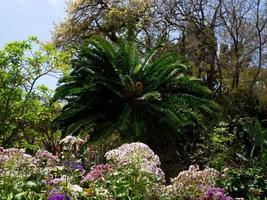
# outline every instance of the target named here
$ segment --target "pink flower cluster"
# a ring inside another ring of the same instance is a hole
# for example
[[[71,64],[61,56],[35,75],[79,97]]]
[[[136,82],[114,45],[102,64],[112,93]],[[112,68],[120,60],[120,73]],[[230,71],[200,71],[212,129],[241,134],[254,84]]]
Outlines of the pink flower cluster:
[[[24,162],[31,162],[33,158],[31,155],[27,154],[26,154],[24,149],[11,148],[5,149],[2,147],[0,147],[0,166],[5,163],[13,159],[18,160],[18,159]]]
[[[112,170],[112,165],[108,164],[99,164],[95,166],[94,166],[90,172],[83,178],[82,183],[84,182],[88,182],[88,181],[90,182],[95,181],[100,179],[108,172]]]
[[[30,167],[34,167],[35,168],[39,166],[40,167],[45,167],[43,166],[49,167],[53,167],[57,165],[58,161],[58,157],[52,154],[45,150],[40,150],[33,156],[30,155],[26,153],[24,149],[12,148],[5,149],[1,147],[0,148],[0,166],[11,162],[14,161],[13,165],[20,168],[24,166]]]
[[[124,144],[116,149],[111,150],[106,153],[105,155],[106,159],[115,165],[119,166],[123,166],[129,164],[136,164],[140,170],[151,174],[157,177],[162,181],[164,182],[165,180],[165,176],[164,172],[160,169],[160,160],[158,156],[145,144],[139,142],[135,142],[137,143]]]
[[[35,163],[39,165],[43,165],[47,166],[52,167],[56,166],[59,160],[59,158],[46,150],[38,150],[34,157],[34,159]]]
[[[53,186],[57,185],[61,183],[66,182],[67,179],[66,175],[63,175],[63,176],[59,178],[55,178],[51,180],[48,180],[47,183],[48,185]]]

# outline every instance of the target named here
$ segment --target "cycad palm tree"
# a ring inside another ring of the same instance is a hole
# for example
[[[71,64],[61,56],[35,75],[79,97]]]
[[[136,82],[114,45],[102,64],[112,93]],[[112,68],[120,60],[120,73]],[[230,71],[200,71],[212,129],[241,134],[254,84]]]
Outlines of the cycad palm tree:
[[[94,38],[80,49],[77,56],[72,62],[72,72],[60,80],[61,85],[56,90],[55,99],[64,100],[66,104],[58,118],[54,122],[54,126],[62,130],[64,134],[77,134],[82,131],[88,131],[92,138],[97,138],[105,133],[110,133],[115,131],[120,133],[122,137],[130,139],[135,139],[149,133],[150,127],[156,127],[161,130],[168,130],[168,132],[178,133],[184,125],[199,125],[204,127],[212,118],[216,117],[219,112],[217,104],[211,100],[211,92],[208,88],[204,86],[200,80],[187,76],[188,69],[183,63],[183,59],[178,54],[174,53],[166,54],[155,60],[156,49],[152,51],[146,57],[141,58],[138,48],[133,44],[122,43],[118,44],[113,44],[106,40],[101,38]]]

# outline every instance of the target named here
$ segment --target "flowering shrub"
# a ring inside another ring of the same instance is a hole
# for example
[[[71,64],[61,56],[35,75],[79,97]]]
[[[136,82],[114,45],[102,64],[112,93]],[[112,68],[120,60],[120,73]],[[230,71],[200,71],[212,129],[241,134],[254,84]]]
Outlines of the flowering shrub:
[[[112,169],[112,165],[108,164],[101,164],[94,166],[90,172],[83,178],[82,182],[88,182],[88,181],[90,182],[95,181],[101,178],[108,172]]]
[[[164,196],[170,196],[172,200],[173,199],[179,198],[184,199],[195,199],[204,197],[204,193],[211,187],[214,187],[216,182],[216,178],[218,177],[220,173],[216,170],[212,168],[207,168],[203,170],[199,170],[199,167],[196,165],[191,165],[187,171],[183,171],[178,174],[178,176],[171,180],[171,185],[167,186],[164,192]]]
[[[165,185],[164,174],[160,167],[160,161],[158,156],[146,145],[142,143],[138,143],[125,144],[115,149],[106,152],[105,156],[108,162],[107,164],[97,164],[93,166],[88,166],[75,156],[80,144],[81,140],[73,137],[68,137],[62,140],[60,144],[65,145],[64,157],[58,157],[45,150],[40,150],[34,155],[27,154],[24,150],[15,148],[5,149],[0,147],[0,198],[5,199],[60,200],[110,200],[121,199],[152,200],[156,199],[163,200],[186,199],[211,200],[231,200],[232,198],[226,195],[222,188],[216,188],[215,180],[220,174],[217,170],[210,168],[200,170],[198,166],[190,166],[188,171],[180,172],[176,178],[172,179],[170,185]]]
[[[225,189],[212,187],[208,189],[209,190],[205,192],[203,200],[233,200],[233,198],[226,195],[224,190]]]
[[[250,199],[257,200],[266,199],[267,195],[267,175],[263,169],[261,168],[253,167],[255,168],[238,169],[230,168],[226,168],[224,171],[223,177],[219,180],[218,179],[218,184],[219,186],[224,188],[231,196],[236,197],[243,197],[246,199]]]
[[[59,161],[58,157],[53,155],[53,154],[45,150],[38,150],[34,157],[34,161],[37,165],[49,167],[55,167]]]
[[[59,144],[63,145],[63,150],[68,150],[70,149],[75,150],[79,150],[79,146],[83,144],[85,141],[79,138],[77,138],[73,136],[66,136],[66,137],[61,140],[60,140]]]
[[[20,149],[13,148],[7,149],[0,148],[0,197],[3,199],[19,199],[17,198],[24,199],[43,199],[43,196],[37,191],[41,191],[46,186],[42,180],[45,175],[45,170],[38,164],[40,160],[36,156],[36,158],[30,155],[26,154],[24,150]]]
[[[48,198],[48,200],[71,200],[70,196],[63,193],[57,193],[55,194],[51,194]]]
[[[154,176],[159,178],[160,180],[164,182],[165,180],[165,175],[164,173],[159,167],[161,163],[159,158],[147,145],[142,143],[136,142],[137,143],[125,144],[124,144],[120,147],[119,148],[108,151],[105,155],[106,159],[115,165],[120,166],[122,166],[130,164],[137,164],[139,169],[140,170],[149,173]]]

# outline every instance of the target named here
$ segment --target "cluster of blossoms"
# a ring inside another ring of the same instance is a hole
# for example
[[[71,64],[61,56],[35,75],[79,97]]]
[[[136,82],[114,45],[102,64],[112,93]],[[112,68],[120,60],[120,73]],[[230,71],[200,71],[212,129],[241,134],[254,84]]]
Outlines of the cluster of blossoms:
[[[101,178],[107,173],[112,170],[112,165],[108,164],[99,164],[95,166],[94,166],[90,172],[83,178],[82,182],[86,182],[91,181],[89,182],[95,181]]]
[[[61,161],[61,165],[72,169],[73,170],[77,170],[81,172],[82,174],[86,172],[86,171],[82,163],[81,162],[73,161],[68,161],[70,160],[66,161],[66,160],[62,162]]]
[[[6,149],[0,147],[0,177],[5,176],[14,180],[13,185],[18,181],[28,184],[30,183],[36,187],[40,186],[39,191],[42,191],[42,195],[48,195],[48,200],[63,200],[86,199],[102,199],[113,200],[117,198],[118,192],[126,191],[123,195],[130,194],[136,192],[137,194],[140,188],[144,188],[141,195],[145,193],[153,196],[157,199],[163,200],[182,199],[213,200],[232,200],[234,199],[226,195],[223,189],[215,187],[215,182],[220,174],[216,169],[207,168],[201,171],[197,165],[190,166],[188,170],[180,172],[177,177],[171,180],[171,185],[165,186],[165,177],[164,173],[160,168],[160,159],[148,146],[142,143],[137,142],[135,143],[125,144],[115,149],[106,152],[105,157],[109,164],[98,164],[93,166],[90,171],[86,172],[85,167],[90,167],[76,158],[75,156],[65,157],[65,160],[61,160],[56,156],[45,150],[40,150],[33,156],[29,155],[22,149],[18,149],[14,148]],[[68,135],[61,143],[67,152],[65,152],[67,156],[69,152],[74,154],[83,143],[84,141]],[[140,187],[133,187],[140,181]],[[37,178],[42,184],[36,183]],[[1,191],[1,178],[0,180],[0,193]]]
[[[67,194],[63,193],[59,193],[59,192],[55,190],[56,191],[51,191],[49,195],[48,200],[71,200],[71,197]]]
[[[226,195],[225,192],[222,188],[211,187],[205,192],[203,200],[234,200],[233,198]]]
[[[85,142],[85,141],[79,138],[77,138],[73,136],[67,136],[59,142],[60,146],[61,144],[63,148],[61,148],[65,151],[69,151],[76,152],[79,150],[80,146],[84,144]]]
[[[26,154],[24,149],[20,149],[14,148],[5,149],[2,147],[0,147],[0,164],[8,161],[15,158],[19,158],[26,161],[31,160],[33,159],[31,155]]]
[[[30,164],[31,166],[35,166],[44,167],[42,166],[52,167],[56,166],[58,162],[59,161],[57,156],[55,156],[49,152],[45,150],[40,150],[33,156],[30,155],[26,153],[24,149],[13,148],[5,149],[1,147],[0,148],[0,165],[4,163],[10,162],[12,160],[16,160],[16,163],[20,165],[26,164]]]
[[[67,178],[66,175],[61,176],[60,178],[56,178],[52,179],[46,181],[48,185],[53,186],[58,185],[65,182]]]
[[[178,193],[181,199],[182,198],[187,198],[196,199],[204,196],[204,192],[209,190],[208,189],[215,186],[216,178],[219,177],[220,173],[216,170],[212,168],[207,168],[203,170],[199,170],[199,166],[195,165],[191,165],[188,170],[180,172],[177,177],[171,180],[171,185],[167,186],[166,189],[166,193],[170,195],[175,197]]]
[[[160,160],[158,156],[145,144],[139,142],[135,142],[137,143],[124,144],[118,148],[108,151],[105,155],[106,159],[112,163],[117,166],[122,166],[130,164],[137,164],[137,166],[140,170],[151,174],[157,177],[164,182],[165,182],[165,176],[164,172],[160,169]]]
[[[41,166],[54,167],[58,164],[59,160],[59,158],[46,150],[38,150],[34,157],[34,163]]]

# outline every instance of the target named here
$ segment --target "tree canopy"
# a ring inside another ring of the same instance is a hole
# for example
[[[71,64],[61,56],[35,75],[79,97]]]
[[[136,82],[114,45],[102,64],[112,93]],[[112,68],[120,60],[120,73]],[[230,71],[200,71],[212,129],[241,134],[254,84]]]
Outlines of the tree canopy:
[[[42,141],[49,141],[49,124],[59,111],[60,109],[60,104],[55,104],[51,105],[49,100],[53,97],[53,92],[43,85],[39,83],[40,79],[45,76],[56,76],[59,72],[61,73],[68,70],[68,62],[70,58],[70,54],[65,52],[64,53],[58,52],[52,44],[42,43],[35,37],[29,37],[29,40],[8,43],[0,51],[0,101],[1,105],[0,112],[0,141],[1,145],[6,146],[16,145],[16,142],[28,144],[42,143]],[[43,137],[34,137],[40,133]],[[40,141],[35,141],[40,139]]]

